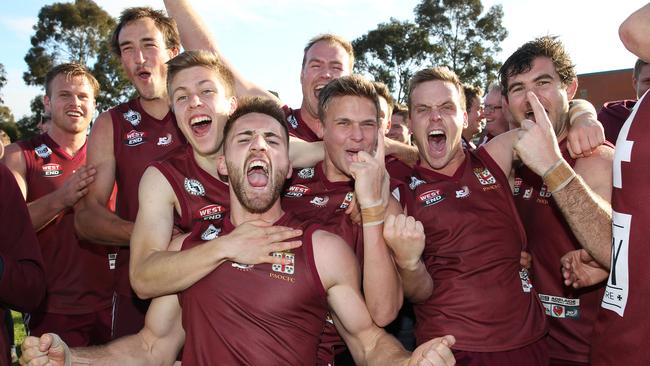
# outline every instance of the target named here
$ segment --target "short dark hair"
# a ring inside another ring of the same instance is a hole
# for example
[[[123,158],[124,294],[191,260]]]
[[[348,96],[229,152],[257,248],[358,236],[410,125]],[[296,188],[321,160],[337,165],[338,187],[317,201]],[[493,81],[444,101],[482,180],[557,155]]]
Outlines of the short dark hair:
[[[547,57],[551,60],[558,74],[563,85],[568,86],[576,77],[575,66],[572,62],[561,41],[556,36],[545,36],[537,38],[532,41],[526,43],[515,51],[505,62],[499,70],[499,76],[503,95],[507,95],[508,91],[508,78],[517,75],[527,72],[532,68],[532,64],[535,59],[539,57]]]
[[[196,66],[200,66],[215,71],[225,88],[226,95],[230,97],[235,95],[235,82],[233,73],[220,59],[217,54],[210,51],[202,50],[191,50],[179,54],[167,62],[167,88],[170,99],[172,98],[171,84],[175,76],[182,70]]]
[[[409,111],[407,106],[403,104],[399,103],[395,103],[393,111],[393,115],[397,115],[402,116],[405,120],[406,118],[407,120]]]
[[[473,107],[474,99],[478,97],[479,99],[482,98],[484,92],[483,91],[480,87],[467,84],[463,84],[463,89],[465,97],[466,109],[469,110]]]
[[[374,81],[373,84],[378,95],[378,96],[382,97],[386,100],[388,107],[388,111],[386,118],[389,120],[392,115],[393,110],[395,102],[389,90],[387,85],[382,82]]]
[[[45,77],[45,89],[47,97],[51,97],[51,84],[55,77],[61,74],[65,76],[66,80],[70,80],[72,78],[80,76],[86,78],[93,90],[94,98],[97,98],[99,91],[99,83],[86,66],[76,63],[64,63],[54,67],[48,71]]]
[[[415,73],[409,82],[408,97],[408,108],[411,109],[411,97],[414,89],[420,84],[430,81],[440,81],[452,83],[458,91],[459,95],[461,110],[466,111],[466,104],[463,86],[455,72],[454,72],[447,67],[433,67],[431,68],[424,69]]]
[[[306,63],[306,56],[308,51],[317,43],[322,41],[326,42],[331,45],[336,45],[340,46],[345,50],[349,57],[350,61],[350,71],[353,68],[355,59],[354,55],[354,51],[352,45],[349,41],[344,38],[334,34],[320,34],[310,39],[304,49],[303,55],[302,66],[303,70]]]
[[[637,59],[636,63],[635,61],[634,71],[633,73],[634,79],[638,79],[642,69],[645,66],[649,64],[641,59]]]
[[[248,114],[255,113],[263,114],[271,117],[280,124],[284,133],[285,142],[288,144],[289,140],[288,130],[285,113],[275,100],[267,97],[247,97],[239,99],[237,109],[228,117],[228,118],[224,126],[222,147],[223,145],[224,148],[229,134],[237,120]]]
[[[376,121],[379,122],[379,105],[378,96],[373,83],[358,75],[352,75],[348,76],[344,76],[330,81],[321,91],[319,95],[319,107],[318,112],[321,123],[324,123],[325,115],[333,98],[345,96],[354,96],[366,98],[371,101],[372,101],[376,109]]]
[[[167,49],[180,49],[181,44],[180,37],[175,20],[167,16],[163,11],[155,10],[150,7],[131,7],[122,11],[116,27],[111,36],[111,48],[115,55],[121,56],[119,40],[119,35],[123,27],[129,23],[144,18],[151,18],[162,34]]]

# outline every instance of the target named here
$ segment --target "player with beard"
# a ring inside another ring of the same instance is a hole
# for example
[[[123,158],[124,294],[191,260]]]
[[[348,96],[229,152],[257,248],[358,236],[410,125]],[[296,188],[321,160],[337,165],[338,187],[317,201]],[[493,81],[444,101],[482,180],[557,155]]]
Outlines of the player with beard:
[[[396,341],[373,323],[362,299],[359,288],[359,271],[354,254],[340,237],[320,230],[317,224],[309,224],[282,210],[278,197],[285,179],[290,173],[288,154],[288,135],[283,113],[273,101],[257,99],[241,105],[229,119],[225,128],[224,156],[219,158],[219,172],[229,176],[230,185],[231,212],[222,232],[228,232],[247,221],[260,220],[304,228],[303,246],[288,251],[272,253],[285,259],[278,265],[264,264],[249,266],[233,262],[219,268],[177,296],[171,295],[155,299],[147,314],[154,328],[101,347],[69,350],[57,337],[47,335],[40,338],[29,337],[23,344],[22,365],[35,365],[46,360],[54,364],[91,362],[95,365],[114,364],[158,364],[171,362],[185,340],[183,360],[192,364],[242,364],[299,365],[315,363],[316,348],[324,314],[330,308],[339,327],[358,363],[374,365],[453,365],[454,361],[449,348],[455,339],[449,335],[426,343],[409,356]],[[190,237],[176,244],[184,251],[206,238],[204,224],[196,226]]]
[[[28,205],[31,221],[37,234],[43,256],[47,283],[47,296],[39,308],[28,314],[26,324],[31,334],[40,335],[50,328],[60,333],[64,339],[74,345],[81,346],[104,343],[110,340],[114,274],[109,248],[77,239],[74,228],[74,206],[88,191],[88,185],[95,179],[96,171],[92,165],[86,165],[86,132],[95,111],[95,97],[99,91],[99,84],[86,68],[78,64],[61,64],[51,69],[45,77],[46,94],[43,101],[46,111],[53,118],[47,132],[27,140],[10,145],[2,162],[12,171]]]
[[[269,255],[270,251],[279,251],[300,245],[300,241],[282,242],[301,233],[289,228],[269,225],[263,222],[246,223],[229,235],[187,251],[171,252],[167,250],[173,233],[172,228],[188,233],[196,222],[206,222],[215,231],[220,229],[229,207],[228,186],[219,176],[216,162],[220,152],[224,123],[236,106],[233,76],[214,54],[207,51],[186,51],[168,62],[168,92],[178,125],[189,144],[173,151],[154,163],[146,170],[140,183],[140,207],[131,242],[131,281],[134,289],[143,299],[181,291],[209,273],[225,260],[251,264],[263,262],[277,263],[281,261]]]

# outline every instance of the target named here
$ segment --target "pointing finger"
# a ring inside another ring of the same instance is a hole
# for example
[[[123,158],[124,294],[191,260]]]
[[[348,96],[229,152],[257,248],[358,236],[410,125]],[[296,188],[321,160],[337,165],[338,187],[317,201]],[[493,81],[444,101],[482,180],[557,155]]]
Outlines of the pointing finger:
[[[534,93],[529,91],[527,94],[527,98],[530,104],[534,114],[536,123],[539,124],[548,126],[552,128],[551,122],[549,120],[545,110],[541,103],[537,97]]]

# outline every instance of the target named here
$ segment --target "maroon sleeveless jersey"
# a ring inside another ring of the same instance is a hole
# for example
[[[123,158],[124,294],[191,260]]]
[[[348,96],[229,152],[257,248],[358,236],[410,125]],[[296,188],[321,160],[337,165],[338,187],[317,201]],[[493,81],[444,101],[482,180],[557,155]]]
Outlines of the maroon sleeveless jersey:
[[[311,142],[322,141],[322,139],[318,137],[304,121],[301,116],[301,109],[292,109],[285,105],[283,108],[287,121],[290,135],[301,139],[307,142]]]
[[[185,144],[185,140],[177,126],[174,116],[171,111],[161,120],[154,118],[143,109],[138,98],[109,109],[113,125],[113,142],[116,167],[115,176],[117,187],[116,212],[119,217],[128,221],[134,222],[137,216],[138,204],[138,188],[140,180],[147,166],[180,145]],[[121,247],[117,260],[117,290],[119,294],[136,297],[130,286],[128,269],[129,259],[129,247]]]
[[[77,238],[74,226],[74,212],[71,208],[63,211],[37,233],[43,258],[47,284],[47,295],[41,309],[45,312],[63,314],[84,314],[111,307],[112,301],[114,275],[108,255],[116,250],[112,248],[84,241]],[[26,168],[25,176],[28,192],[26,202],[32,202],[60,188],[75,171],[86,163],[86,144],[74,156],[70,156],[53,140],[46,133],[25,141],[17,142],[25,156]]]
[[[559,267],[561,257],[568,252],[582,248],[544,184],[542,178],[525,166],[516,169],[514,198],[528,238],[528,248],[533,258],[532,275],[537,292],[544,307],[549,321],[549,334],[548,341],[550,358],[576,362],[588,362],[591,337],[599,306],[604,290],[604,285],[580,289],[565,286]],[[565,139],[560,144],[560,149],[565,160],[573,167],[576,161],[570,157]]]
[[[650,354],[647,350],[650,345],[650,319],[647,314],[648,299],[650,299],[650,188],[650,131],[648,123],[650,119],[650,99],[647,92],[638,103],[618,135],[613,168],[613,184],[612,203],[613,213],[611,269],[594,332],[592,347],[592,365],[650,365]]]
[[[192,147],[187,144],[177,148],[162,159],[151,164],[161,172],[168,181],[173,189],[181,209],[180,215],[174,210],[174,225],[184,232],[190,232],[194,224],[198,222],[209,222],[219,228],[228,212],[229,206],[229,188],[227,184],[214,177],[200,167],[195,160]]]
[[[316,351],[328,306],[325,292],[315,266],[312,243],[312,234],[319,226],[306,224],[288,212],[274,224],[303,229],[302,247],[272,254],[285,259],[282,265],[261,264],[245,265],[232,262],[224,262],[212,272],[178,295],[182,308],[182,320],[186,335],[183,357],[183,363],[197,365],[314,365],[316,361]],[[186,250],[206,240],[231,232],[234,228],[227,218],[222,231],[209,229],[205,230],[206,223],[197,225],[183,245],[182,250]]]
[[[520,253],[526,243],[526,235],[516,211],[507,179],[498,166],[482,147],[475,152],[465,152],[465,160],[452,177],[442,175],[418,165],[410,184],[407,199],[408,213],[424,224],[426,239],[423,260],[433,280],[434,288],[432,296],[425,302],[414,306],[416,317],[416,336],[418,344],[446,334],[453,334],[456,338],[456,349],[475,352],[499,352],[523,347],[542,338],[547,331],[543,311],[526,273],[520,267]]]

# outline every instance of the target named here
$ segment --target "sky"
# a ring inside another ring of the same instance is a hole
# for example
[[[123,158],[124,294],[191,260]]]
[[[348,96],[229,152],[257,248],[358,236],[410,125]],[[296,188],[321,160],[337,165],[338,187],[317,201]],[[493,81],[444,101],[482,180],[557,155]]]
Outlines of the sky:
[[[193,5],[203,17],[218,41],[221,51],[246,78],[268,89],[277,91],[284,102],[293,107],[300,106],[301,94],[299,79],[303,48],[308,39],[319,33],[335,33],[352,40],[375,28],[378,23],[387,22],[392,17],[400,20],[413,19],[413,10],[419,0],[274,0],[239,0],[235,1],[193,0]],[[502,4],[504,12],[504,25],[509,33],[502,45],[502,51],[498,58],[503,61],[522,44],[538,36],[557,35],[564,42],[579,74],[629,68],[633,67],[636,58],[624,48],[618,37],[618,27],[627,16],[647,2],[640,0],[607,1],[599,0],[482,0],[486,10],[494,4]],[[5,103],[13,112],[16,120],[29,113],[29,103],[34,96],[42,92],[40,88],[26,86],[21,78],[27,67],[23,59],[30,46],[30,41],[40,8],[44,5],[62,1],[21,0],[4,3],[0,18],[1,45],[3,50],[0,60],[7,73],[8,83],[1,91]],[[163,8],[163,0],[95,0],[99,5],[116,18],[124,7],[141,5]]]

